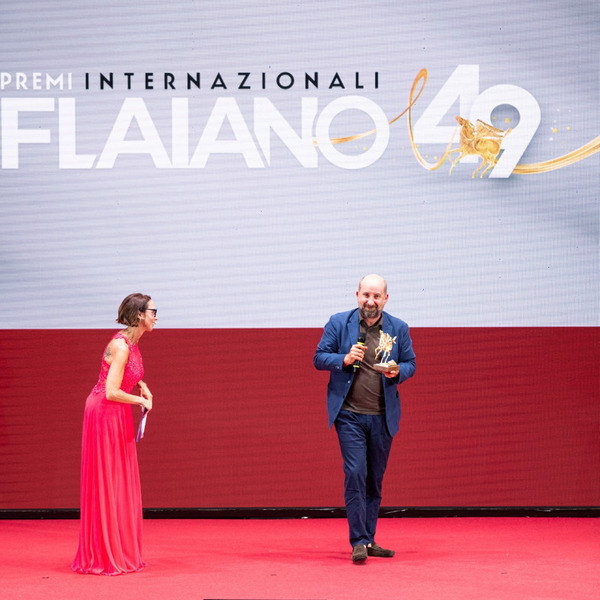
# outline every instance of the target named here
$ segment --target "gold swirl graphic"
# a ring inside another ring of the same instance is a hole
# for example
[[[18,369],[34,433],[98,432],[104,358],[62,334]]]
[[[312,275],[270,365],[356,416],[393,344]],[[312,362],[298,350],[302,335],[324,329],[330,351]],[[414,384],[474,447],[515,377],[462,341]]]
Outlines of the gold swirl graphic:
[[[600,151],[600,135],[580,148],[560,157],[544,162],[529,164],[517,164],[513,172],[517,174],[533,174],[546,172],[554,170],[573,164],[591,156]]]
[[[413,82],[409,96],[409,104],[408,109],[403,112],[408,112],[408,118],[407,116],[409,138],[413,152],[419,163],[425,168],[431,171],[438,169],[446,159],[450,153],[454,138],[459,127],[458,125],[454,132],[448,145],[442,156],[437,163],[428,163],[422,156],[418,149],[414,139],[412,127],[411,111],[412,107],[424,89],[427,79],[427,69],[421,69]],[[423,81],[419,93],[413,102],[414,93],[417,85],[422,79]]]
[[[457,115],[458,124],[441,158],[436,163],[430,163],[425,160],[419,151],[414,139],[411,115],[411,110],[424,90],[427,79],[427,69],[422,68],[415,78],[410,90],[408,106],[398,115],[388,122],[389,126],[406,114],[407,116],[409,140],[414,154],[418,162],[426,169],[432,171],[438,169],[453,152],[460,152],[458,158],[453,161],[450,172],[465,154],[477,154],[482,157],[482,162],[473,174],[474,178],[478,171],[488,165],[481,173],[481,177],[496,164],[502,138],[510,133],[510,129],[506,131],[499,130],[481,121],[477,121],[477,129],[467,120]],[[580,148],[560,157],[542,162],[530,164],[517,164],[511,173],[516,174],[533,174],[542,173],[565,167],[585,159],[600,151],[600,135]],[[376,129],[359,134],[331,139],[331,144],[339,144],[363,138],[376,133]],[[452,145],[459,129],[463,138],[459,148],[452,149]],[[420,82],[422,82],[417,94],[415,92]],[[313,144],[318,145],[316,139]],[[467,134],[464,138],[462,132]]]
[[[424,89],[425,81],[424,82],[416,97],[413,98],[415,88],[423,73],[426,81],[427,73],[426,69],[422,69],[413,83],[411,91],[409,106],[401,112],[401,113],[387,123],[390,125],[399,119],[408,112],[410,115],[410,109],[418,99]],[[329,141],[334,145],[348,142],[363,138],[376,133],[377,129],[372,129],[372,130],[362,133],[345,137],[333,138]],[[317,140],[314,140],[314,145],[318,146]]]

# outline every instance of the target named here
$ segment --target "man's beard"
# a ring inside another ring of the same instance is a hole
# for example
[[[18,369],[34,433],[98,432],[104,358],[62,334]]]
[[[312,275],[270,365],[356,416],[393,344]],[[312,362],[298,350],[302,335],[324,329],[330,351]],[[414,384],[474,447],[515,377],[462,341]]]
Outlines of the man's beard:
[[[366,308],[362,306],[359,311],[362,318],[365,319],[374,319],[379,317],[381,313],[381,308],[377,306],[371,309]]]

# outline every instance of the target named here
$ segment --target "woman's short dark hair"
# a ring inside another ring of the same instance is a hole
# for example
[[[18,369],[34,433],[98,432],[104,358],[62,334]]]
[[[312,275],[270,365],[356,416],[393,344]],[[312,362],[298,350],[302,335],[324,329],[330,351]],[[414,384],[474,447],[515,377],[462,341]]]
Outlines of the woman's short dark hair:
[[[117,323],[133,327],[138,325],[139,321],[139,313],[145,310],[149,301],[151,300],[151,296],[138,293],[134,293],[127,296],[122,302],[118,311]]]

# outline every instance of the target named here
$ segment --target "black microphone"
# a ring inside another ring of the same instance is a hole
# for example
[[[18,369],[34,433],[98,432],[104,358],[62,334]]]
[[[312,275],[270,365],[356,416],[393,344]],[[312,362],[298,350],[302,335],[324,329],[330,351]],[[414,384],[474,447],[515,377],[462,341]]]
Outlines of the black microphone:
[[[362,345],[364,345],[366,340],[366,334],[361,332],[358,337],[357,344]],[[359,368],[360,368],[360,361],[356,360],[353,366],[353,367],[355,371]]]

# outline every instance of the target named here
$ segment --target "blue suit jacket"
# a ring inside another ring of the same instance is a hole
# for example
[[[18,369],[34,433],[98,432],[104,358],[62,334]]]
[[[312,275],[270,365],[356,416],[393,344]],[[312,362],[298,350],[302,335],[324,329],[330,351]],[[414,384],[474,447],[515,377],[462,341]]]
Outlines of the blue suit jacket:
[[[330,371],[330,378],[327,390],[327,401],[329,424],[331,428],[337,417],[354,379],[354,370],[352,366],[343,368],[343,358],[350,350],[351,346],[357,342],[359,331],[359,312],[357,308],[353,310],[333,315],[325,326],[321,340],[318,345],[313,360],[316,369]],[[387,426],[390,435],[394,436],[399,428],[400,412],[400,400],[397,386],[413,375],[416,369],[415,356],[409,334],[409,326],[403,321],[383,311],[382,320],[382,331],[397,338],[388,360],[394,360],[400,367],[398,377],[388,378],[382,374]]]

